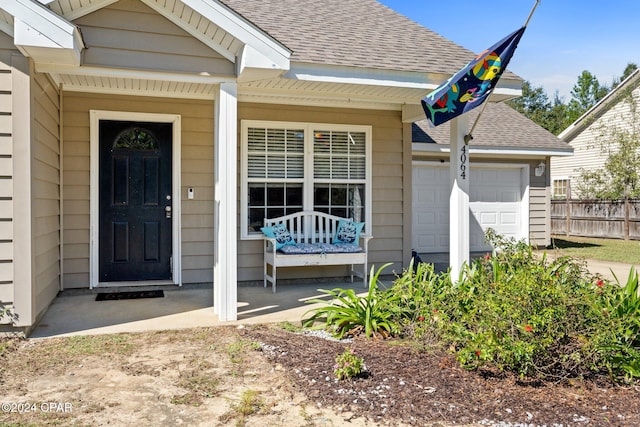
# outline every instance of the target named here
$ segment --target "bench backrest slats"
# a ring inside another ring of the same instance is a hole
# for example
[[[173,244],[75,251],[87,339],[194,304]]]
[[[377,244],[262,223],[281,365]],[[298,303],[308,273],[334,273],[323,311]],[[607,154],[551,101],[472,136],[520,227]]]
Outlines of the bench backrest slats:
[[[313,243],[317,242],[324,243],[331,243],[334,235],[337,230],[339,221],[345,219],[337,216],[331,215],[322,212],[303,211],[276,218],[266,219],[264,221],[265,226],[270,226],[281,223],[285,225],[293,237],[295,243]]]

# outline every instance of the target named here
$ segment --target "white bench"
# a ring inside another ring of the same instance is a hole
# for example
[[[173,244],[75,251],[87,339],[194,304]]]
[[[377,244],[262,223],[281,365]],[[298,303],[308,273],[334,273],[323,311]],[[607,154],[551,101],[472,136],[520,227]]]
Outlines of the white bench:
[[[303,211],[279,217],[264,220],[265,227],[283,224],[289,232],[294,242],[292,251],[310,249],[321,253],[285,253],[281,250],[276,250],[276,238],[264,236],[264,287],[267,287],[267,282],[271,282],[273,292],[276,293],[276,273],[278,267],[307,266],[350,265],[351,283],[354,275],[362,278],[365,289],[367,285],[367,265],[368,243],[372,236],[360,234],[359,242],[354,242],[357,247],[347,247],[343,245],[333,245],[335,235],[338,229],[338,225],[341,220],[350,221],[349,219],[314,211]],[[362,265],[362,272],[355,271],[354,265]],[[268,265],[271,265],[271,274],[268,273]],[[350,250],[342,252],[342,248]]]

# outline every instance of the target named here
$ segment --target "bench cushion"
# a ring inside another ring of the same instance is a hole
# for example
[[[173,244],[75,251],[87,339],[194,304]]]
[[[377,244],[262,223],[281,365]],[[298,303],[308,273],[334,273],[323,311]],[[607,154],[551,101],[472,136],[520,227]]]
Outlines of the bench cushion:
[[[262,227],[261,230],[266,237],[275,238],[276,242],[276,249],[280,249],[286,245],[294,245],[295,243],[291,235],[284,224],[276,224],[269,227]]]
[[[334,237],[332,243],[346,243],[357,244],[359,240],[359,236],[365,224],[366,223],[358,223],[348,220],[340,220]]]
[[[363,251],[357,244],[345,243],[330,244],[328,243],[300,243],[296,244],[283,246],[278,250],[282,253],[299,255],[304,254],[319,254],[342,253],[358,253]]]

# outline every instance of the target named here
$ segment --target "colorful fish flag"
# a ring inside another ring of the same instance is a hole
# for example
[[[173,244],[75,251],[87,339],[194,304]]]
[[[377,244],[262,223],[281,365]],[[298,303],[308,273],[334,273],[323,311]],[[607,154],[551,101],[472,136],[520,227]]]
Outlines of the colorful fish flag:
[[[488,97],[506,68],[526,28],[523,26],[480,54],[443,84],[434,90],[421,100],[423,108],[428,119],[436,126],[446,122],[482,104]]]

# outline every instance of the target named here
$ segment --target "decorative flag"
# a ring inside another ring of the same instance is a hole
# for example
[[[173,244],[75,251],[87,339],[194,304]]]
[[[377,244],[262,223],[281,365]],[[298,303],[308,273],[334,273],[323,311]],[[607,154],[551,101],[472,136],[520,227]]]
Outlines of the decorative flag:
[[[428,119],[436,126],[452,119],[482,104],[488,97],[506,68],[527,26],[523,26],[480,54],[443,84],[434,90],[420,101]]]

